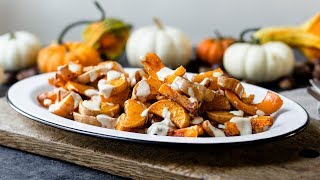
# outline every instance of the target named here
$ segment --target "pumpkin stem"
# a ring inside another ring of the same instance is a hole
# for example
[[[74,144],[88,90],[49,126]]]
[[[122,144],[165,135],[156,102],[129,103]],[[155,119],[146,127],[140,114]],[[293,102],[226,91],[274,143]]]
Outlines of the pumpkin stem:
[[[156,17],[153,17],[153,20],[156,26],[160,29],[164,29],[162,24],[160,20]]]
[[[99,11],[101,15],[101,17],[97,20],[85,20],[79,21],[72,23],[65,27],[59,35],[58,38],[58,44],[62,44],[63,42],[63,38],[68,31],[74,27],[78,26],[79,25],[87,24],[95,22],[103,21],[105,19],[106,15],[105,11],[104,10],[100,4],[96,1],[94,3],[96,7]]]
[[[214,30],[214,33],[217,39],[219,40],[223,39],[223,37],[221,33],[217,30]]]
[[[10,32],[9,34],[10,38],[9,36],[10,39],[15,39],[16,37],[14,33],[12,32]]]
[[[258,31],[260,28],[248,28],[241,32],[240,36],[239,40],[240,38],[240,42],[248,42],[246,41],[245,41],[244,37],[247,33],[252,32]],[[251,35],[251,43],[256,44],[260,43],[259,42],[259,40],[255,38]]]

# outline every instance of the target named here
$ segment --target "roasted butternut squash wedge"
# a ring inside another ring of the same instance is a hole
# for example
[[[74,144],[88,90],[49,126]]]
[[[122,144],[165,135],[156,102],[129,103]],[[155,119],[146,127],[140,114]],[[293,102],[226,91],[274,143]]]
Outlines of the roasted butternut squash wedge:
[[[256,115],[256,113],[258,109],[256,106],[257,105],[252,105],[246,104],[240,100],[236,94],[230,90],[225,90],[225,95],[229,101],[232,105],[234,107],[239,110],[241,110],[250,115]]]
[[[57,98],[57,94],[55,90],[51,90],[53,91],[49,91],[41,94],[37,96],[37,99],[41,106],[48,108],[51,104],[54,104]]]
[[[225,125],[224,133],[228,136],[235,136],[240,135],[240,132],[237,127],[235,123],[231,122],[227,121],[229,122],[227,122],[223,125]]]
[[[168,84],[164,83],[159,89],[160,94],[161,94],[165,96],[170,99],[171,99],[176,102],[189,111],[189,112],[194,113],[197,111],[198,107],[198,102],[190,98],[190,99],[184,95],[181,94],[177,91],[171,88]]]
[[[206,79],[210,80],[210,84],[208,88],[212,90],[218,90],[217,77],[221,76],[223,75],[223,71],[219,68],[216,69],[211,71],[209,71],[195,75],[193,76],[192,81],[193,82],[200,83],[198,84],[203,83],[204,83],[205,79]]]
[[[228,111],[207,111],[206,113],[209,119],[209,120],[214,121],[218,123],[223,124],[228,121],[232,118],[236,116]]]
[[[283,100],[281,99],[279,95],[270,91],[268,91],[266,95],[262,101],[263,102],[259,102],[261,103],[256,104],[256,107],[264,113],[264,115],[269,115],[277,111],[281,108],[283,104]]]
[[[69,90],[70,91],[74,91],[82,95],[86,95],[86,90],[91,89],[95,89],[91,86],[89,86],[77,83],[72,81],[68,81],[65,85],[65,89]]]
[[[261,103],[250,105],[252,104],[246,104],[239,99],[236,94],[229,90],[225,90],[225,95],[229,101],[232,105],[234,107],[239,110],[241,110],[250,115],[257,115],[255,114],[262,115],[269,115],[275,112],[280,109],[283,103],[282,99],[276,94],[270,91],[269,90],[267,94],[265,97],[262,102],[259,102]]]
[[[161,100],[152,104],[149,108],[148,112],[152,114],[154,114],[163,118],[165,118],[169,116],[172,123],[179,128],[184,128],[189,126],[190,122],[190,117],[188,113],[182,106],[177,103],[173,101],[167,100]]]
[[[244,89],[240,81],[236,79],[224,76],[220,76],[219,78],[218,76],[218,82],[217,82],[220,89],[226,90],[230,90],[235,93],[238,97],[242,97],[243,93],[244,93]]]
[[[213,126],[209,120],[207,120],[203,122],[202,125],[203,129],[205,133],[212,137],[225,137],[225,135],[224,131],[221,130]]]
[[[100,70],[98,69],[92,69],[82,74],[77,77],[76,81],[82,84],[87,84],[87,83],[96,81],[99,78],[100,74]]]
[[[98,88],[101,94],[106,98],[119,94],[125,90],[129,88],[129,85],[127,80],[125,76],[123,75],[120,76],[122,77],[109,81],[108,81],[104,79],[99,80],[98,84]]]
[[[108,115],[108,116],[112,117],[116,117],[118,116],[120,111],[120,107],[119,104],[114,104],[106,102],[93,102],[92,100],[90,101],[84,101],[79,104],[79,113],[85,115],[92,116],[96,116],[102,114]]]
[[[142,58],[141,62],[146,72],[153,78],[157,80],[158,80],[158,77],[156,73],[161,69],[165,67],[165,66],[159,57],[154,53],[147,53],[143,59]]]
[[[57,115],[67,118],[72,119],[73,115],[72,114],[75,108],[75,101],[73,94],[76,94],[72,92],[73,93],[71,93],[59,102],[55,104],[53,104],[49,107],[49,111]]]
[[[252,119],[251,121],[253,132],[254,133],[258,133],[263,132],[267,130],[272,126],[274,122],[274,118],[270,116],[259,116],[257,117]]]
[[[176,77],[172,83],[171,84],[171,88],[189,96],[190,97],[194,97],[200,102],[204,100],[206,101],[210,101],[214,98],[215,94],[215,92],[209,89],[202,85],[196,84],[193,83],[186,79],[182,77],[176,76]],[[169,84],[171,83],[167,83]]]
[[[186,71],[186,70],[183,66],[179,66],[178,68],[174,70],[174,73],[166,77],[164,82],[170,84],[174,81],[177,76],[182,77],[185,75]]]
[[[126,89],[120,93],[115,95],[111,95],[111,96],[107,98],[106,99],[104,95],[100,95],[100,97],[102,102],[107,102],[115,104],[119,104],[121,108],[122,107],[124,106],[124,103],[128,98],[130,90],[128,87],[127,89]]]
[[[258,133],[263,132],[267,130],[272,126],[274,122],[274,118],[269,116],[260,116],[256,117],[252,117],[251,119],[251,123],[252,133]],[[225,130],[226,135],[231,136],[241,135],[240,134],[240,132],[236,124],[232,122],[229,121],[225,123]]]
[[[156,99],[159,94],[158,90],[160,87],[162,83],[158,80],[156,80],[151,77],[147,78],[149,79],[139,81],[134,87],[132,93],[132,98],[143,102],[151,100],[156,100]]]
[[[220,94],[215,94],[215,95],[212,101],[208,102],[204,101],[204,103],[203,101],[200,107],[200,113],[202,113],[208,111],[213,111],[230,110],[231,108],[231,106],[227,98],[224,96]]]
[[[195,125],[190,127],[178,129],[168,133],[169,136],[184,137],[197,137],[199,136],[199,132],[201,132],[201,130],[199,130],[199,126],[197,125]]]
[[[118,118],[115,128],[116,130],[125,131],[131,131],[131,129],[129,128],[127,128],[123,126],[123,122],[125,122],[126,114],[124,113],[122,113]]]
[[[247,104],[252,104],[255,97],[255,95],[253,94],[251,94],[247,96],[246,93],[243,93],[242,98],[241,96],[241,101],[242,101]]]
[[[134,128],[138,128],[142,127],[146,123],[148,115],[145,116],[142,112],[146,110],[147,108],[144,104],[138,101],[132,99],[128,99],[124,104],[124,109],[126,116],[123,120],[123,122],[121,123],[123,127],[131,129]]]

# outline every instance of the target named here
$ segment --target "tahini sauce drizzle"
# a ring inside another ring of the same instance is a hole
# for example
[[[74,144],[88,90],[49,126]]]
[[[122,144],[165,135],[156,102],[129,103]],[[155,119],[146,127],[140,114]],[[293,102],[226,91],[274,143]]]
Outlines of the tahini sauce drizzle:
[[[167,67],[164,67],[160,69],[156,74],[159,79],[159,80],[164,81],[166,77],[174,73],[175,72],[171,69]]]
[[[174,125],[171,121],[170,116],[171,116],[170,112],[169,112],[167,107],[166,106],[163,110],[162,115],[164,118],[164,120],[160,122],[155,123],[150,126],[147,131],[147,134],[152,135],[166,136],[169,130],[169,127],[174,127]]]
[[[237,127],[240,132],[241,137],[243,135],[248,135],[252,134],[252,128],[251,121],[252,117],[245,117],[247,118],[241,117],[234,117],[229,121],[235,123]]]

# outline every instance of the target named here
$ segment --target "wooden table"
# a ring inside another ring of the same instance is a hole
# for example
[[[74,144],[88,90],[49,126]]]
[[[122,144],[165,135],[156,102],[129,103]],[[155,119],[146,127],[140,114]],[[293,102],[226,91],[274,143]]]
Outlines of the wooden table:
[[[66,161],[125,177],[150,179],[161,178],[175,179],[179,178],[214,179],[256,179],[260,178],[265,179],[317,179],[320,175],[320,121],[313,117],[310,124],[305,131],[293,137],[271,143],[250,145],[234,146],[185,146],[181,147],[173,146],[163,146],[119,141],[92,137],[62,130],[39,123],[22,116],[9,107],[4,98],[0,99],[0,144],[6,146]]]

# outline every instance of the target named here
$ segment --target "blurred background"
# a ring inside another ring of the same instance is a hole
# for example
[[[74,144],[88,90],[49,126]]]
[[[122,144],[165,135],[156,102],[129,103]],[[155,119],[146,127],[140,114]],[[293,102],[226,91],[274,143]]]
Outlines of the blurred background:
[[[178,27],[189,37],[193,44],[195,44],[205,37],[212,36],[214,29],[218,29],[226,35],[238,36],[240,31],[249,27],[259,27],[277,25],[291,25],[300,24],[315,14],[319,9],[320,1],[312,0],[265,0],[261,1],[253,0],[203,0],[199,1],[189,0],[124,0],[100,0],[100,2],[105,9],[108,16],[117,17],[127,22],[132,24],[135,28],[152,24],[152,17],[156,16],[162,20],[164,24],[171,25]],[[100,17],[97,11],[92,0],[0,0],[0,34],[12,31],[21,30],[26,30],[35,34],[40,38],[43,44],[48,44],[57,38],[59,32],[68,24],[75,21],[85,19],[94,20]],[[69,32],[66,39],[71,40],[80,40],[80,32],[84,29],[80,27]]]

